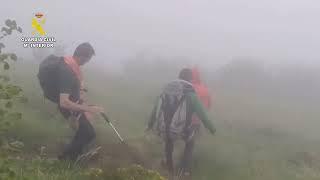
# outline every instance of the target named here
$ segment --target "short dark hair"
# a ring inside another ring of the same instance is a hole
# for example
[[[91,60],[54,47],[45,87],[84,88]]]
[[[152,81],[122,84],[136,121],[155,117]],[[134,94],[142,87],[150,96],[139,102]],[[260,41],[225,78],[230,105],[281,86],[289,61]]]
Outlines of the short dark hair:
[[[95,52],[93,48],[90,43],[86,42],[84,43],[80,43],[82,44],[78,45],[74,52],[73,56],[80,57],[80,56],[89,57],[95,55]]]
[[[179,74],[179,79],[180,79],[190,82],[192,81],[192,70],[189,68],[185,68],[181,70]]]

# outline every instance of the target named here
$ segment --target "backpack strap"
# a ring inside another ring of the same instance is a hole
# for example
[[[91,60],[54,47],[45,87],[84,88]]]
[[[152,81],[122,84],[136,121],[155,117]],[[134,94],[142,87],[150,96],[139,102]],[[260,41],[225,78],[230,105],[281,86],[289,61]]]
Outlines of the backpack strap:
[[[174,112],[175,113],[183,102],[186,98],[185,99],[186,95],[184,94],[180,99],[177,104]]]
[[[181,105],[184,101],[186,96],[184,95],[175,103],[173,111],[172,109],[169,109],[173,107],[163,107],[166,109],[163,109],[164,114],[165,130],[165,131],[167,138],[169,138],[171,133],[170,132],[170,127],[174,116],[177,111]],[[164,106],[166,106],[165,104]]]

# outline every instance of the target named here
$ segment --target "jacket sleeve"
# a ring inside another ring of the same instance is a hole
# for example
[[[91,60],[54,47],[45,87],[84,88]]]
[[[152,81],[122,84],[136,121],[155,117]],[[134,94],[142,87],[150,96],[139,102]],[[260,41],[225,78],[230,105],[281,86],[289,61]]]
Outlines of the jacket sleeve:
[[[191,106],[193,107],[194,111],[202,122],[207,129],[213,134],[214,134],[216,130],[213,125],[213,124],[209,119],[207,113],[202,104],[195,93],[190,93]]]

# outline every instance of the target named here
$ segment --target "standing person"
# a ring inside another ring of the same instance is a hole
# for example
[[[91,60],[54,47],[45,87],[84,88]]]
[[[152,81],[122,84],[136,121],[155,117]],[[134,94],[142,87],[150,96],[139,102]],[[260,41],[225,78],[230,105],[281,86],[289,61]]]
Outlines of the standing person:
[[[51,55],[44,60],[40,65],[38,77],[45,97],[53,102],[58,104],[58,107],[63,116],[67,119],[74,122],[74,128],[76,133],[71,142],[61,155],[58,156],[58,159],[75,161],[85,148],[95,137],[95,132],[93,127],[89,121],[88,118],[89,113],[97,114],[103,112],[103,108],[96,106],[92,106],[86,105],[81,96],[83,94],[84,88],[82,73],[80,67],[90,61],[95,54],[93,47],[87,42],[79,45],[75,50],[73,56],[58,57],[53,55]]]
[[[201,102],[197,96],[191,83],[192,81],[192,69],[183,69],[179,75],[179,79],[171,82],[166,85],[155,106],[152,112],[150,120],[148,124],[148,129],[154,129],[164,140],[165,145],[166,165],[170,175],[171,180],[174,176],[173,154],[175,141],[180,139],[184,140],[185,144],[184,152],[178,173],[179,176],[184,176],[191,177],[191,168],[192,156],[194,145],[194,138],[195,130],[192,124],[192,115],[196,114],[208,130],[213,134],[215,133],[215,128],[209,119],[205,110]]]
[[[209,91],[206,85],[202,82],[200,77],[200,73],[197,67],[193,67],[192,70],[192,84],[194,88],[195,92],[205,108],[208,110],[211,108],[211,97],[209,93]],[[195,113],[192,118],[192,123],[194,127],[197,127],[197,131],[199,130],[201,123],[201,122]]]

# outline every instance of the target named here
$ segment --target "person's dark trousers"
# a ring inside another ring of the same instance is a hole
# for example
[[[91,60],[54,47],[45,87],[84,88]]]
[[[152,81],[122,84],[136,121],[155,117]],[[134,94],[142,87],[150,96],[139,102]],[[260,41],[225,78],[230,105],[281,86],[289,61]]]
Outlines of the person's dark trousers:
[[[79,119],[79,126],[74,137],[72,141],[65,150],[62,155],[62,156],[58,157],[61,159],[68,159],[73,161],[77,159],[77,158],[82,152],[85,147],[94,139],[96,135],[93,127],[89,121],[85,116],[86,115],[82,114]]]
[[[166,163],[167,167],[170,175],[173,176],[174,172],[173,157],[174,146],[173,141],[170,137],[167,136],[165,140],[165,147]]]
[[[180,164],[179,171],[183,169],[183,173],[191,173],[192,165],[192,159],[195,142],[195,139],[193,138],[188,141],[186,141],[184,151]],[[174,175],[174,166],[173,159],[174,143],[172,139],[167,137],[165,143],[165,144],[166,164],[170,175]]]
[[[188,141],[186,141],[185,146],[184,153],[182,157],[181,164],[180,162],[180,167],[183,171],[185,173],[191,173],[192,165],[192,160],[193,162],[192,158],[194,149],[195,141],[195,139],[193,138]]]

